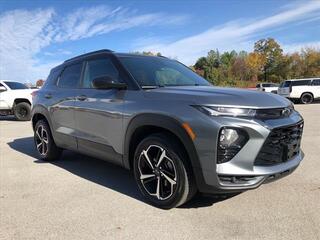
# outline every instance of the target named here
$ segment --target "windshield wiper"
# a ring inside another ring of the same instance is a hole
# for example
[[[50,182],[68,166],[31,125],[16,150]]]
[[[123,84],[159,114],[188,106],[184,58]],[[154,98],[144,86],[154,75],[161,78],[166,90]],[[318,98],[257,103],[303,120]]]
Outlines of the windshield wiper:
[[[162,87],[164,87],[164,85],[145,85],[140,87],[143,89],[154,89]]]

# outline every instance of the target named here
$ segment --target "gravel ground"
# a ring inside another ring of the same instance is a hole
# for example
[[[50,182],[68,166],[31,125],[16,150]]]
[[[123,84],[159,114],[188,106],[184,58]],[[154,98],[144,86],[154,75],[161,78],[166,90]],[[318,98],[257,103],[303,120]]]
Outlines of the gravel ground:
[[[130,172],[102,161],[65,150],[61,160],[53,163],[45,163],[36,159],[33,144],[30,122],[17,122],[10,118],[0,118],[0,239],[309,239],[320,239],[320,166],[319,162],[320,148],[320,104],[295,106],[305,118],[305,128],[302,145],[305,155],[305,159],[297,170],[289,176],[280,180],[224,200],[215,198],[199,196],[186,206],[166,211],[155,208],[145,203],[140,195]]]

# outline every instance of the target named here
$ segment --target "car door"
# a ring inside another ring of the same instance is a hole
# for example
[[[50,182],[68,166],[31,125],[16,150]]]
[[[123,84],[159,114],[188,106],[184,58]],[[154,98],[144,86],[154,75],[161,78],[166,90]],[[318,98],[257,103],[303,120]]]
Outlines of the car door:
[[[314,98],[320,98],[320,79],[314,79],[312,83],[312,85],[314,89],[314,91],[312,91],[314,95]]]
[[[6,86],[4,86],[1,82],[0,85],[0,110],[6,110],[10,108],[9,104],[8,106],[8,101],[6,101],[8,97],[8,93],[6,92],[8,91]]]
[[[92,83],[93,79],[103,76],[110,76],[117,81],[121,81],[121,74],[117,67],[117,65],[112,57],[104,54],[103,56],[92,58],[86,61],[83,73],[82,88],[78,93],[75,103],[75,115],[76,133],[78,145],[78,150],[87,154],[120,164],[122,163],[122,138],[123,126],[122,124],[125,90],[107,89],[102,90],[94,89]]]
[[[82,72],[82,68],[83,62],[78,62],[69,65],[65,67],[59,77],[58,77],[56,85],[51,88],[51,87],[47,90],[45,90],[44,96],[47,100],[49,107],[51,116],[55,140],[59,146],[64,147],[70,149],[77,149],[77,144],[75,134],[75,117],[74,112],[75,98],[78,94],[80,84],[80,80]]]

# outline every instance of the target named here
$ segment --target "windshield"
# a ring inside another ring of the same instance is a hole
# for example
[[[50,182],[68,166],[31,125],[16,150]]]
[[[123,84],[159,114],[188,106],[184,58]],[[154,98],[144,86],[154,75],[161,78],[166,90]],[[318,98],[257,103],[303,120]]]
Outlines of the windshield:
[[[119,59],[131,74],[141,87],[151,87],[174,86],[208,86],[211,84],[187,67],[180,63],[176,61],[165,58],[155,57],[133,56],[120,56]]]
[[[277,84],[267,83],[262,85],[265,87],[277,87],[278,85]]]
[[[21,89],[28,89],[28,87],[21,83],[17,82],[12,82],[6,81],[4,82],[10,89],[14,90]]]

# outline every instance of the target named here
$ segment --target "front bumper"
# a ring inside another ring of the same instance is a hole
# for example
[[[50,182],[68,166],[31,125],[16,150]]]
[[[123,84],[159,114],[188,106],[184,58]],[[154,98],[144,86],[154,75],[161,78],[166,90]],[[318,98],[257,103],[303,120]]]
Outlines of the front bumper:
[[[199,157],[203,167],[199,170],[204,177],[202,183],[198,184],[199,191],[209,193],[220,193],[237,192],[257,188],[262,184],[268,182],[278,179],[292,173],[297,168],[304,156],[301,150],[299,149],[298,153],[284,162],[281,162],[264,166],[257,164],[256,159],[268,137],[273,130],[279,128],[285,128],[289,126],[301,123],[303,120],[299,113],[295,112],[289,117],[282,119],[277,119],[261,122],[254,120],[248,120],[232,118],[215,118],[215,123],[219,129],[222,127],[236,127],[241,128],[249,134],[249,140],[236,156],[226,163],[216,164],[216,150],[211,152],[207,151],[205,155],[203,152]],[[216,134],[216,140],[214,144],[216,147],[218,136]],[[215,130],[215,133],[218,134],[219,131]]]
[[[298,166],[303,159],[303,155],[300,150],[300,153],[290,160],[284,163],[279,164],[270,166],[254,166],[254,170],[249,172],[247,171],[239,171],[239,174],[235,175],[230,175],[229,172],[234,172],[234,169],[230,170],[225,168],[223,169],[217,170],[218,174],[219,183],[222,189],[228,190],[228,189],[232,190],[239,189],[243,190],[255,188],[259,186],[263,183],[276,180],[292,173]]]

